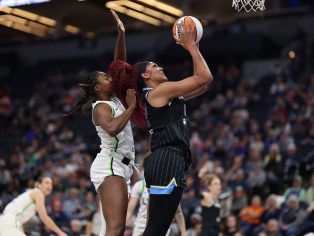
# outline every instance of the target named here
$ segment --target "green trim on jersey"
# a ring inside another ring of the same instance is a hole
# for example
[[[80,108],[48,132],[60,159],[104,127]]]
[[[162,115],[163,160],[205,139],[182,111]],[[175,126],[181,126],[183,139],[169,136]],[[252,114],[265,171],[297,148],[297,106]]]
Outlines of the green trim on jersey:
[[[30,203],[23,208],[21,213],[17,214],[15,220],[15,225],[17,229],[21,230],[22,229],[18,226],[17,222],[22,215],[23,215],[26,210],[34,204],[35,204],[32,200]]]
[[[145,179],[143,179],[142,182],[141,190],[140,195],[141,198],[143,194],[145,189]]]

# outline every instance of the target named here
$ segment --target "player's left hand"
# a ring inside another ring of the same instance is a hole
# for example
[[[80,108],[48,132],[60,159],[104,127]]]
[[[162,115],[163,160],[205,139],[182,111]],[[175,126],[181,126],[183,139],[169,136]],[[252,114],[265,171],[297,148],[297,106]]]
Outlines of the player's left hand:
[[[124,25],[117,14],[114,10],[111,10],[111,12],[116,23],[117,27],[119,33],[125,33],[125,29]]]

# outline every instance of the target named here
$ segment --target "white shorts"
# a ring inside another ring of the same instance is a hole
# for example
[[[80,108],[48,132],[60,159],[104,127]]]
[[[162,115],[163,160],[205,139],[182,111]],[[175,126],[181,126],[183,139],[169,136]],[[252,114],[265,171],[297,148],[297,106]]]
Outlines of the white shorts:
[[[123,157],[120,155],[116,153],[111,153],[111,152],[104,149],[101,149],[103,150],[99,153],[97,155],[91,166],[90,173],[90,177],[93,184],[97,192],[99,192],[98,189],[106,177],[111,176],[119,176],[123,177],[126,181],[128,188],[128,192],[131,193],[130,184],[130,179],[133,173],[133,162],[127,165],[123,163],[122,162]]]
[[[16,219],[16,217],[15,216],[5,215],[1,215],[0,218],[0,236],[26,236],[22,229],[21,225],[15,223]]]

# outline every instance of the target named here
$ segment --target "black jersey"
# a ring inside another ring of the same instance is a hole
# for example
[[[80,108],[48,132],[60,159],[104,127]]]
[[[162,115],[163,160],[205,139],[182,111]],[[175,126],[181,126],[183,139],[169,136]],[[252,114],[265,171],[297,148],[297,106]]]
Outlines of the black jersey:
[[[203,223],[202,227],[201,236],[218,236],[219,234],[220,214],[220,206],[218,202],[216,202],[216,203],[209,207],[206,207],[202,206],[202,213]]]
[[[163,107],[155,107],[151,106],[147,100],[147,96],[150,90],[151,89],[147,89],[144,94],[144,105],[146,117],[146,121],[148,125],[149,131],[151,135],[151,147],[152,151],[157,148],[163,146],[183,147],[181,148],[189,149],[189,131],[187,123],[186,110],[186,106],[185,102],[183,98],[175,98]]]
[[[170,194],[175,186],[185,188],[185,182],[186,172],[191,162],[191,156],[189,146],[189,132],[187,124],[185,101],[179,98],[175,98],[163,107],[152,107],[146,99],[150,89],[147,89],[144,94],[144,102],[146,119],[151,136],[151,146],[152,154],[147,164],[145,171],[145,176],[146,184],[149,189],[150,194]]]

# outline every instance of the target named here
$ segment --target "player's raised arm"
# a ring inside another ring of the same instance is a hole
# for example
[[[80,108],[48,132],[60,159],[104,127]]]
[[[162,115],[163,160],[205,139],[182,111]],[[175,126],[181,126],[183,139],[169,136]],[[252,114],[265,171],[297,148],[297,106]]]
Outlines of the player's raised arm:
[[[114,60],[119,60],[126,61],[126,54],[125,35],[125,29],[124,25],[115,11],[111,10],[111,12],[115,21],[117,27],[118,35],[115,47],[114,56]]]

